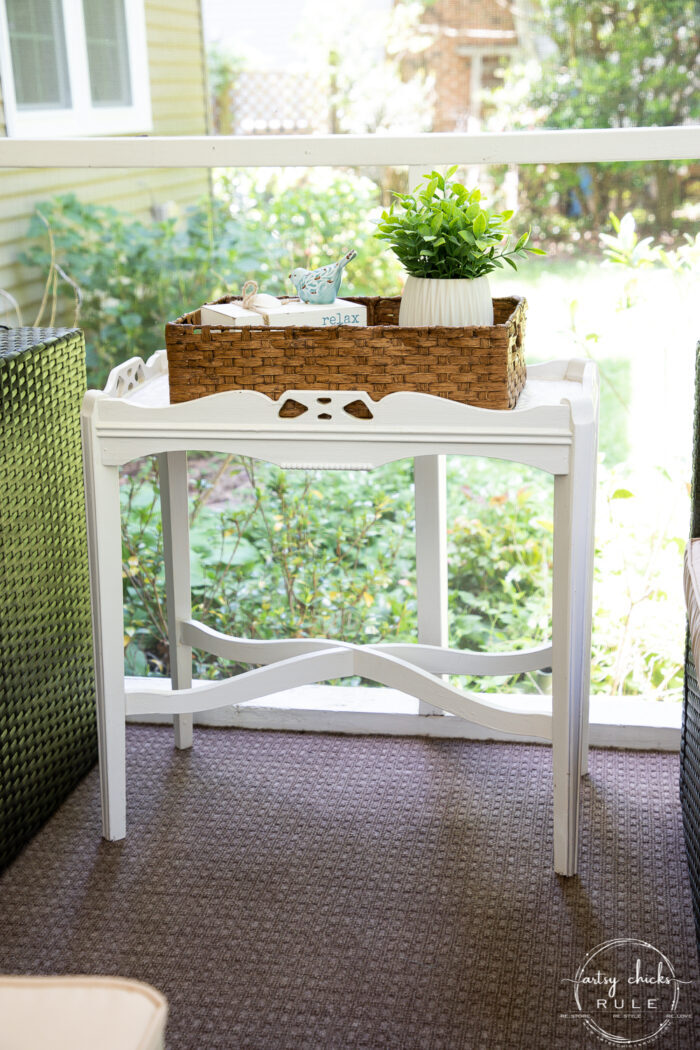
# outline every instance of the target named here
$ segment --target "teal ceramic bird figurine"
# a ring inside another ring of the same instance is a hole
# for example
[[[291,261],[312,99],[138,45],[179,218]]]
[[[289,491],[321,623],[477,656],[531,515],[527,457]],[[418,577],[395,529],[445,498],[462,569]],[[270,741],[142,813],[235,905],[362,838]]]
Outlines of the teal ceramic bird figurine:
[[[326,265],[314,270],[309,270],[302,268],[296,268],[288,275],[295,287],[300,299],[304,302],[312,304],[332,304],[337,297],[342,279],[344,267],[357,255],[356,251],[350,250],[339,260],[332,264]]]

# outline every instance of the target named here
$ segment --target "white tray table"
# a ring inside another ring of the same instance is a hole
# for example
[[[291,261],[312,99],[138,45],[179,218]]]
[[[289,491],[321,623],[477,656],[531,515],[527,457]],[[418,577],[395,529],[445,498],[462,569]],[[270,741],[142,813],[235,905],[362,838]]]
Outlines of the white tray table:
[[[552,740],[554,780],[554,870],[570,876],[577,871],[579,784],[587,762],[593,538],[598,417],[597,370],[589,361],[567,360],[532,366],[515,411],[489,411],[421,393],[394,393],[375,403],[364,391],[289,391],[277,401],[254,391],[231,391],[176,405],[169,404],[166,352],[160,350],[145,363],[136,357],[113,370],[104,391],[91,390],[85,395],[82,416],[95,655],[103,831],[108,840],[125,837],[125,715],[173,713],[177,748],[192,746],[192,713],[246,702],[280,690],[355,674],[419,697],[423,713],[439,709],[497,730]],[[187,467],[188,448],[256,457],[289,468],[368,469],[409,456],[415,459],[418,643],[355,645],[329,639],[264,641],[229,638],[192,619],[190,602]],[[491,457],[528,464],[554,475],[553,637],[550,644],[524,651],[490,654],[454,650],[447,646],[447,604],[445,458],[447,454]],[[119,484],[119,466],[149,453],[159,456],[172,688],[169,693],[124,681]],[[503,675],[552,666],[552,697],[478,695],[448,685],[441,676],[448,674]],[[259,666],[226,680],[192,688],[192,646],[226,658]],[[307,409],[295,418],[280,417],[280,408],[289,397]],[[362,420],[345,412],[346,406],[360,399],[373,417]]]

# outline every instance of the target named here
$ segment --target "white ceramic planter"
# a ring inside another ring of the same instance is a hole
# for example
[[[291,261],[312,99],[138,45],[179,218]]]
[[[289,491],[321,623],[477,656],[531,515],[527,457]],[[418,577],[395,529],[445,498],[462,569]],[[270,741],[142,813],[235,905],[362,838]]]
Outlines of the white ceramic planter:
[[[419,278],[408,275],[403,292],[399,316],[399,326],[426,326],[437,325],[455,327],[482,325],[493,325],[493,308],[488,278],[484,276],[476,279],[441,279]]]

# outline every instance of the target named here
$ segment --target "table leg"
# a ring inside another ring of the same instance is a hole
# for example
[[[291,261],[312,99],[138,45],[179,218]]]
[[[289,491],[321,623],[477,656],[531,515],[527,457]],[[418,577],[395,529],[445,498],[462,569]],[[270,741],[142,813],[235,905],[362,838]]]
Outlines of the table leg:
[[[418,639],[421,644],[448,646],[448,597],[446,503],[446,463],[444,454],[416,457],[414,463]],[[419,714],[442,715],[443,711],[420,699]]]
[[[95,677],[99,763],[103,837],[112,840],[124,838],[126,831],[125,725],[126,711],[124,680],[124,634],[122,596],[122,565],[118,466],[103,466],[88,423],[84,419],[84,463]]]
[[[173,690],[190,688],[192,684],[192,648],[181,643],[178,623],[191,618],[189,519],[187,475],[187,452],[164,452],[158,456],[163,537],[171,681]],[[191,748],[193,741],[193,716],[189,713],[173,715],[176,749]]]
[[[580,779],[584,768],[584,750],[587,746],[588,693],[590,688],[591,590],[596,454],[595,427],[580,425],[572,446],[569,474],[555,477],[554,502],[554,524],[552,730],[554,789],[554,864],[556,873],[570,876],[577,873]]]
[[[585,518],[588,531],[588,544],[581,554],[582,565],[580,571],[585,581],[585,588],[582,599],[583,652],[582,685],[584,710],[583,715],[581,752],[581,775],[588,775],[590,707],[591,657],[593,589],[593,576],[595,545],[595,507],[597,483],[597,427],[592,456],[586,478],[582,479],[588,502],[581,510]]]

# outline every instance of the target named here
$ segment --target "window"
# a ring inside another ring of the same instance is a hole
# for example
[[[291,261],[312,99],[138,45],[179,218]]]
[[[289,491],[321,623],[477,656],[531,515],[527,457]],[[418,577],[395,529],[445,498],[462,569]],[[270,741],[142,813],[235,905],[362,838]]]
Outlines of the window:
[[[138,132],[152,128],[143,0],[0,0],[0,68],[4,109],[8,135],[20,137],[68,136]]]

